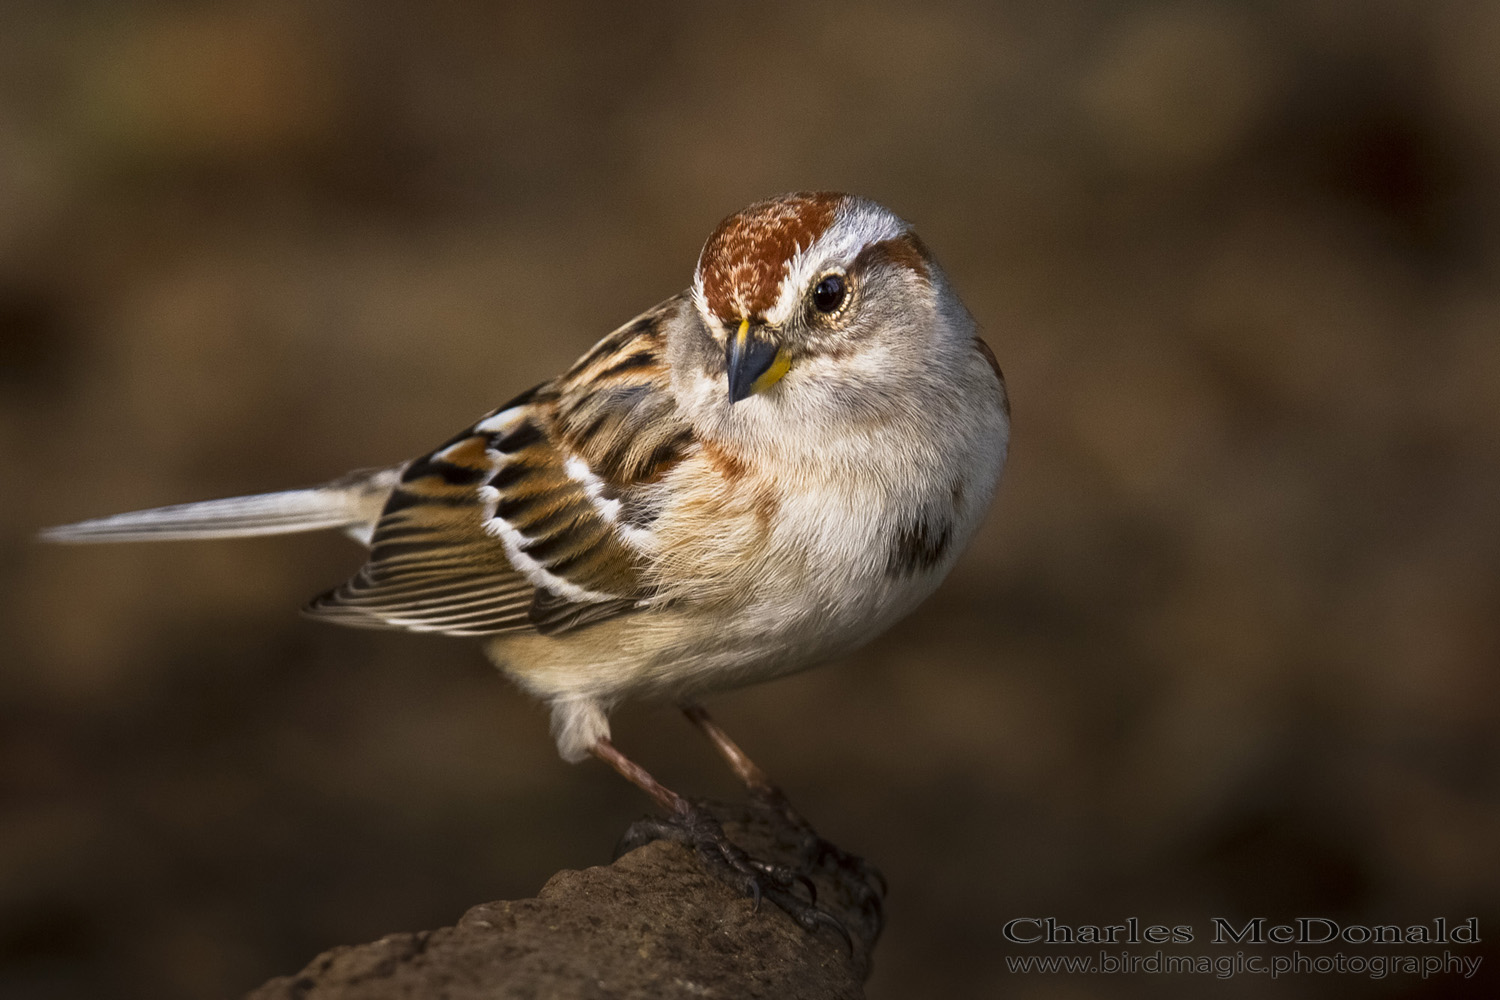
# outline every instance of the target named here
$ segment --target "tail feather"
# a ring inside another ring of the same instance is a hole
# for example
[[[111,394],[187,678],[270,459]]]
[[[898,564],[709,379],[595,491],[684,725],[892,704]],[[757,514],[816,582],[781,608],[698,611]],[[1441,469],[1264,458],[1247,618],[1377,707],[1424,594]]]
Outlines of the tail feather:
[[[294,533],[339,528],[366,544],[401,470],[397,468],[358,471],[324,486],[182,504],[119,514],[45,529],[38,534],[42,540],[61,543],[82,543],[208,539]]]

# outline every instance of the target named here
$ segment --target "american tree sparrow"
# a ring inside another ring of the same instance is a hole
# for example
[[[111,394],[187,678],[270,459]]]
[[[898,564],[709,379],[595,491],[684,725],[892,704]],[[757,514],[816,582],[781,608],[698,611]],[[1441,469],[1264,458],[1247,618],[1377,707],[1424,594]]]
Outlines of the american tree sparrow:
[[[794,875],[747,858],[700,808],[660,784],[610,743],[609,711],[625,698],[660,697],[680,702],[752,791],[801,823],[769,781],[696,704],[705,693],[789,674],[866,642],[926,598],[948,571],[990,503],[1006,455],[1010,413],[1001,370],[945,276],[908,224],[872,201],[837,193],[792,193],[754,204],[722,221],[703,246],[691,286],[608,335],[563,374],[520,395],[423,457],[387,468],[355,472],[323,486],[127,513],[46,530],[42,537],[58,542],[189,539],[340,529],[369,546],[368,561],[350,581],[311,602],[306,613],[337,623],[479,638],[499,669],[551,707],[553,734],[566,761],[598,756],[654,798],[707,860],[748,893],[766,894],[809,928],[832,919],[789,891]]]

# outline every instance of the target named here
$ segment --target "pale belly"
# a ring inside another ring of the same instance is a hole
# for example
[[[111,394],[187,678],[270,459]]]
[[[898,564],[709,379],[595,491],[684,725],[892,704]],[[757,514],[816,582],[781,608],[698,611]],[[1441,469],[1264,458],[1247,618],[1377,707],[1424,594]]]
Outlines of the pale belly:
[[[955,509],[947,486],[938,498],[951,521],[948,550],[941,559],[914,571],[892,572],[890,552],[910,498],[901,506],[873,486],[861,491],[844,484],[840,490],[783,491],[771,517],[753,487],[737,492],[732,510],[725,502],[663,527],[674,556],[668,598],[658,604],[555,637],[527,634],[498,637],[487,647],[496,663],[525,689],[544,699],[592,699],[606,706],[637,697],[685,698],[766,680],[805,669],[864,644],[907,614],[937,587],[974,529],[990,490]]]

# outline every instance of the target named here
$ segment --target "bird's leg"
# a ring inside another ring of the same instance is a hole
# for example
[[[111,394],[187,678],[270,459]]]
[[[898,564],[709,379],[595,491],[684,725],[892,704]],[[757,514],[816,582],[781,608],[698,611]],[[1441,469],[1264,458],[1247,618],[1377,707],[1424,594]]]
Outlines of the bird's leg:
[[[607,738],[598,739],[590,752],[656,801],[669,815],[665,818],[647,818],[636,822],[626,831],[620,846],[621,853],[657,839],[671,840],[693,848],[714,876],[754,899],[757,909],[762,898],[769,899],[810,932],[824,925],[839,933],[852,954],[852,940],[842,923],[815,905],[796,896],[790,889],[800,882],[814,894],[810,880],[787,867],[756,860],[728,838],[719,822],[706,809],[671,790],[618,750]]]
[[[606,738],[599,738],[590,749],[592,754],[609,765],[630,782],[638,787],[660,805],[675,815],[683,814],[691,809],[691,804],[684,798],[660,783],[642,767],[626,757]]]
[[[862,904],[873,907],[878,918],[881,898],[888,892],[886,880],[879,870],[859,856],[846,851],[819,835],[809,822],[793,807],[786,796],[709,715],[700,704],[686,702],[681,708],[687,718],[702,731],[748,789],[752,798],[779,821],[791,827],[800,842],[803,857],[811,865],[830,866],[837,870],[853,873],[873,892],[862,894]]]
[[[687,718],[699,728],[724,758],[734,772],[754,795],[778,795],[784,802],[784,797],[767,776],[708,714],[700,704],[688,702],[683,705],[682,709]]]

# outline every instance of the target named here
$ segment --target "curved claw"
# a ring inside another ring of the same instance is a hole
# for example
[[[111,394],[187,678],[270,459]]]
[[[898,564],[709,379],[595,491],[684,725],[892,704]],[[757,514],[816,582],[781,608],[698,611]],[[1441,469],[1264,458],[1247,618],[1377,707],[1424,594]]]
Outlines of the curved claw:
[[[772,826],[791,836],[797,845],[801,863],[797,871],[804,873],[818,868],[833,875],[843,890],[851,895],[856,906],[872,923],[872,940],[878,938],[884,923],[883,902],[889,891],[889,885],[883,873],[862,858],[837,846],[820,835],[811,824],[790,802],[784,793],[774,786],[752,788],[750,798],[755,808],[768,818]],[[809,886],[809,893],[816,904],[815,890],[806,879],[798,879]]]
[[[826,911],[813,907],[809,907],[796,917],[797,921],[806,931],[815,932],[820,925],[832,929],[841,937],[845,945],[847,957],[852,958],[854,954],[854,945],[852,937],[845,925]]]

